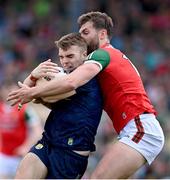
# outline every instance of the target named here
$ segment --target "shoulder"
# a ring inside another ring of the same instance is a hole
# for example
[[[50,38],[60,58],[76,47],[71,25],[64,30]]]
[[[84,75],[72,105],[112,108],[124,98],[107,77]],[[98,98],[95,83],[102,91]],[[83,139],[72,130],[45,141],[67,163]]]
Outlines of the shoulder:
[[[92,52],[92,53],[88,55],[86,63],[90,63],[89,62],[100,64],[99,65],[102,71],[109,63],[110,61],[110,56],[108,52],[106,50],[102,49],[98,49]]]
[[[103,58],[108,59],[110,59],[110,56],[108,52],[104,49],[98,49],[94,51],[88,55],[88,59],[94,58],[99,59]]]

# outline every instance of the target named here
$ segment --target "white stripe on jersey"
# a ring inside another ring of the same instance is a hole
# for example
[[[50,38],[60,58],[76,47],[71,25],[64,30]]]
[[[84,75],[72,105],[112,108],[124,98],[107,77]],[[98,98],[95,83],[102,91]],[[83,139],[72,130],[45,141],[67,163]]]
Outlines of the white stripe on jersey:
[[[102,65],[98,62],[94,60],[87,60],[83,63],[85,64],[88,63],[92,63],[97,64],[100,68],[101,71],[103,69]]]

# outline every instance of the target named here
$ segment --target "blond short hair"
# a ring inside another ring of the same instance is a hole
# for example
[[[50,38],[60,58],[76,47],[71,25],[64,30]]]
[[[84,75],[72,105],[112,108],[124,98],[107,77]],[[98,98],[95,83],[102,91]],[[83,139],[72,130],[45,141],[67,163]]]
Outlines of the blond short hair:
[[[81,37],[80,33],[72,33],[68,34],[62,37],[57,41],[55,41],[56,46],[59,48],[60,48],[64,50],[68,50],[70,47],[74,45],[79,47],[82,48],[83,51],[87,51],[87,44],[85,40],[83,40],[85,39]]]

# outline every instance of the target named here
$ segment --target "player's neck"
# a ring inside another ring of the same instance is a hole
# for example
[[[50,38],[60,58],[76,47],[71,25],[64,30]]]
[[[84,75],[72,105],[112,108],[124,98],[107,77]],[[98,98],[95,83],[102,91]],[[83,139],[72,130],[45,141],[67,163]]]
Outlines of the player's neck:
[[[100,40],[99,43],[99,47],[102,47],[106,45],[106,44],[110,44],[110,40],[108,39],[102,39],[104,40]]]

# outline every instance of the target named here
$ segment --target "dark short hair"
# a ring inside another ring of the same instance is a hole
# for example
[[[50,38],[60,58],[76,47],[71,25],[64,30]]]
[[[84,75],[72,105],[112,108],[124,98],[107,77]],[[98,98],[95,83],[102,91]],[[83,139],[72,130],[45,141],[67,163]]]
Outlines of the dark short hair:
[[[87,44],[85,40],[83,40],[85,39],[81,37],[80,33],[72,33],[68,34],[64,36],[63,36],[57,41],[55,41],[55,43],[57,47],[62,49],[65,50],[69,49],[70,47],[74,45],[77,46],[81,47],[83,49],[81,50],[87,51]]]
[[[79,17],[77,21],[79,26],[80,27],[87,22],[89,22],[89,21],[93,23],[94,28],[99,29],[99,30],[102,29],[106,29],[108,34],[108,38],[109,36],[110,40],[113,34],[113,26],[114,26],[112,18],[105,13],[102,13],[97,11],[95,12],[90,12],[83,14]]]

